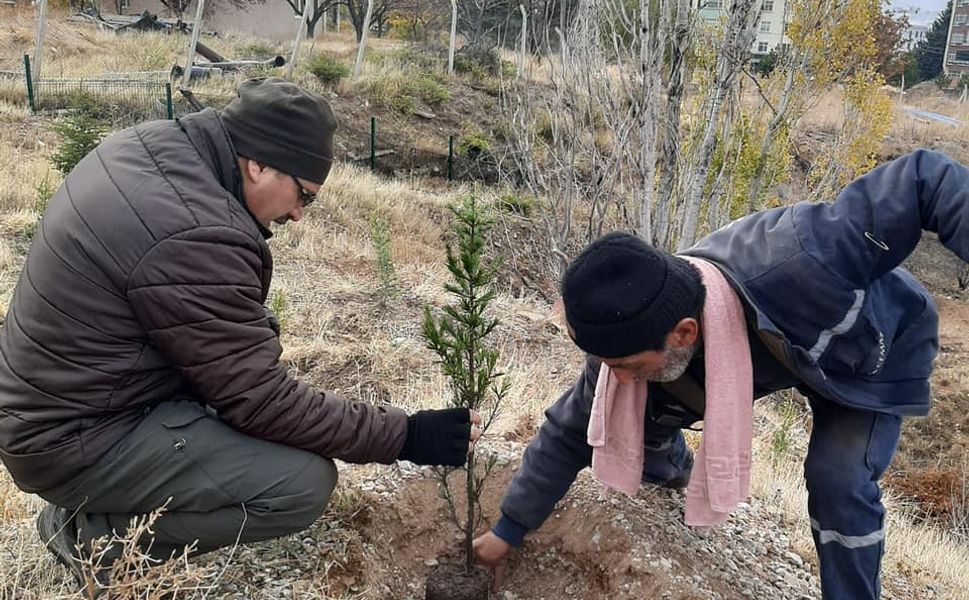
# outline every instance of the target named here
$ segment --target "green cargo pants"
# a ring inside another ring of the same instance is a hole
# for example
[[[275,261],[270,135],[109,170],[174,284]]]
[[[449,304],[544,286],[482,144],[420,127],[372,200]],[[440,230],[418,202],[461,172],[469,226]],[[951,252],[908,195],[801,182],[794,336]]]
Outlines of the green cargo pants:
[[[143,421],[96,463],[65,484],[40,494],[45,500],[75,513],[72,524],[80,540],[89,549],[91,539],[126,530],[132,517],[167,504],[167,510],[154,525],[155,538],[149,554],[163,560],[197,540],[197,554],[230,545],[269,539],[306,529],[323,513],[338,478],[334,462],[306,451],[250,437],[235,430],[194,402],[175,401],[159,404]]]

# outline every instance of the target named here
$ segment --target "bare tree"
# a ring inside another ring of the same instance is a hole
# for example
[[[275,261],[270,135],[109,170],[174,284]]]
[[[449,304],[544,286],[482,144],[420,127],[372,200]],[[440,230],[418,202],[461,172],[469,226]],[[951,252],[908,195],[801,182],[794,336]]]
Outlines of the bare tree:
[[[557,30],[559,53],[549,61],[551,90],[525,84],[510,86],[502,98],[503,108],[511,121],[510,157],[521,184],[547,204],[541,215],[552,253],[550,267],[558,274],[568,261],[568,248],[575,230],[580,227],[586,242],[600,235],[610,219],[623,221],[630,229],[649,229],[654,195],[657,112],[666,35],[662,23],[672,4],[666,0],[634,6],[620,0],[582,0],[567,31]]]
[[[692,43],[695,26],[690,10],[690,0],[676,0],[676,7],[673,13],[675,19],[671,26],[669,52],[669,71],[667,89],[666,114],[663,120],[662,147],[658,168],[659,172],[659,182],[656,195],[655,226],[648,230],[644,228],[640,233],[643,238],[661,248],[668,248],[670,228],[670,217],[675,187],[679,174],[681,109],[688,78],[688,67],[687,56]]]
[[[287,4],[291,7],[295,15],[303,15],[305,11],[309,11],[305,19],[306,27],[306,38],[314,38],[316,28],[319,22],[322,21],[332,8],[338,4],[337,0],[285,0]]]
[[[407,38],[412,41],[427,44],[433,35],[445,30],[450,18],[450,0],[395,0],[394,10],[406,20]]]
[[[458,12],[458,30],[465,38],[464,51],[471,54],[479,54],[494,48],[498,43],[497,30],[503,22],[495,16],[507,13],[510,7],[517,11],[517,3],[513,3],[508,0],[458,0],[457,4]]]
[[[393,0],[374,0],[372,5],[370,23],[366,23],[368,11],[368,0],[338,0],[338,3],[342,4],[347,7],[347,12],[350,20],[354,27],[356,34],[356,38],[359,43],[362,40],[365,27],[368,28],[373,25],[373,15],[385,13],[393,4]]]
[[[682,213],[682,223],[676,248],[683,250],[695,242],[702,197],[717,140],[716,135],[724,102],[737,77],[749,59],[751,46],[756,34],[755,27],[759,19],[761,0],[734,0],[729,10],[722,44],[718,49],[715,77],[705,102],[707,115],[704,133],[695,160],[691,161],[696,166],[689,181]]]
[[[213,15],[215,11],[221,8],[235,8],[244,9],[253,4],[263,4],[266,0],[211,0],[205,4],[203,15],[206,17]],[[184,20],[185,13],[194,0],[159,0],[160,3],[167,8],[172,16],[179,20]],[[78,0],[83,4],[85,0]]]
[[[183,20],[185,12],[191,3],[191,0],[158,0],[162,5],[169,9],[172,16],[180,20]]]

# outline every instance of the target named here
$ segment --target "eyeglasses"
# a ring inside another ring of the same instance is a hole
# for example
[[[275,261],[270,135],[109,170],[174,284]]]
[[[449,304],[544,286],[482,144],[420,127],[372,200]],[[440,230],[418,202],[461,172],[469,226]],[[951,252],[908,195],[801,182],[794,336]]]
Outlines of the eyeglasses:
[[[300,202],[302,207],[307,207],[315,201],[318,193],[307,190],[295,176],[290,175],[297,187]]]

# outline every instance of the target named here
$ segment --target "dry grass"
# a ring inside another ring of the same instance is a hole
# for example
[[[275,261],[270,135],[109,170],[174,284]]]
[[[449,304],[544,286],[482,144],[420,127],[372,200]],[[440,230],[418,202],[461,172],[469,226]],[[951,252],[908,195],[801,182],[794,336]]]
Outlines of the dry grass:
[[[896,91],[890,93],[894,106],[893,121],[882,150],[884,156],[893,157],[920,148],[930,148],[942,151],[963,163],[969,163],[969,147],[964,143],[969,137],[969,103],[960,103],[954,95],[941,92],[933,82],[925,82],[903,94]],[[832,89],[818,98],[799,123],[799,129],[806,132],[836,133],[844,117],[841,90]],[[959,121],[959,125],[948,124],[911,113],[911,110],[932,112]]]
[[[964,541],[949,533],[933,526],[917,523],[912,506],[904,504],[887,493],[884,501],[888,514],[886,552],[883,562],[886,583],[901,573],[919,583],[932,585],[942,593],[942,597],[954,599],[969,597],[969,580],[965,577],[969,570],[969,550]],[[808,435],[803,422],[792,428],[793,449],[781,460],[774,460],[775,454],[771,446],[773,434],[782,423],[777,414],[764,402],[757,405],[756,418],[759,425],[755,445],[755,457],[751,483],[751,493],[769,503],[774,509],[779,519],[789,524],[787,533],[799,554],[816,562],[807,511],[807,493],[803,478],[803,458],[806,452]]]

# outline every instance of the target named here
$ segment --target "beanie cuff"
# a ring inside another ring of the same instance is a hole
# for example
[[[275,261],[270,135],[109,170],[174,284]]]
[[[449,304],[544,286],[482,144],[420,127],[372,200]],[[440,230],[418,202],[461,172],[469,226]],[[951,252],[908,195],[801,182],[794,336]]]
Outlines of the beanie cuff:
[[[265,135],[261,131],[227,115],[223,115],[223,119],[238,154],[259,162],[285,173],[310,181],[322,184],[328,174],[333,158],[322,154],[318,154],[299,148],[279,139],[273,139]]]

